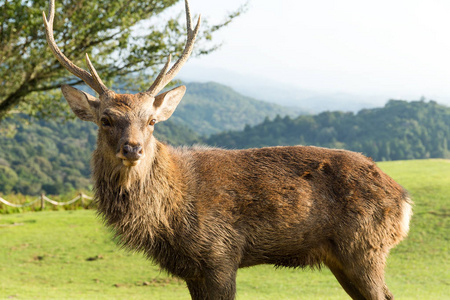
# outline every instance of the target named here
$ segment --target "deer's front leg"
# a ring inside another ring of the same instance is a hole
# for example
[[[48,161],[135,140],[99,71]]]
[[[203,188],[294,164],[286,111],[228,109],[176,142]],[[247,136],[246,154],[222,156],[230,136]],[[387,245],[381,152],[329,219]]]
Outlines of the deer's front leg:
[[[208,294],[205,281],[204,279],[189,279],[191,280],[186,280],[187,286],[189,290],[191,297],[192,300],[204,300],[213,299],[208,297]]]
[[[234,300],[236,292],[236,279],[237,267],[227,266],[207,271],[204,278],[196,279],[190,279],[186,280],[191,297],[194,300]]]
[[[216,269],[211,272],[206,276],[205,283],[208,296],[210,300],[234,300],[236,292],[236,281],[237,267],[229,266],[224,266],[226,267]]]

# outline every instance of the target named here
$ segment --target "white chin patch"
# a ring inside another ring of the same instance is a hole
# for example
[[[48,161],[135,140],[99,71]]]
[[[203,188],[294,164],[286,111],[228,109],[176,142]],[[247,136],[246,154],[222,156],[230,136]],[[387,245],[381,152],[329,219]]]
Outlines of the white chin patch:
[[[140,160],[132,161],[126,160],[122,160],[124,166],[131,167],[137,166],[140,162]]]

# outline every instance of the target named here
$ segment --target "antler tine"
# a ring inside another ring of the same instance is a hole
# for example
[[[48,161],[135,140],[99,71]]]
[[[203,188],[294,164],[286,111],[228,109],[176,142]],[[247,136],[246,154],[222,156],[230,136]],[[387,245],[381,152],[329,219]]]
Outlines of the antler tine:
[[[190,10],[189,4],[187,0],[185,2],[186,19],[186,24],[188,32],[191,32],[192,30],[192,22]]]
[[[103,83],[96,70],[91,62],[87,53],[86,54],[86,61],[91,74],[96,84],[101,90],[102,92],[106,92],[108,89]]]
[[[53,24],[55,12],[55,4],[54,0],[49,0],[49,15],[48,19],[43,11],[43,17],[47,42],[51,50],[57,59],[61,64],[65,68],[70,72],[84,81],[88,85],[95,90],[98,94],[102,94],[109,90],[103,83],[89,59],[86,53],[86,57],[87,63],[92,75],[85,70],[77,66],[64,55],[59,48],[56,43],[54,39],[53,32]]]
[[[170,64],[171,60],[171,54],[169,54],[168,59],[168,60],[149,89],[148,90],[148,91],[151,95],[156,96],[157,93],[164,88],[164,86],[160,87],[161,83],[165,76]]]
[[[159,74],[157,78],[150,88],[146,91],[152,95],[157,95],[177,74],[188,59],[193,49],[194,43],[200,27],[201,20],[201,16],[199,16],[197,23],[194,29],[192,29],[192,23],[189,5],[188,0],[185,0],[186,15],[187,35],[187,39],[185,47],[183,52],[181,56],[168,72],[166,72],[170,61],[170,55],[169,60]]]

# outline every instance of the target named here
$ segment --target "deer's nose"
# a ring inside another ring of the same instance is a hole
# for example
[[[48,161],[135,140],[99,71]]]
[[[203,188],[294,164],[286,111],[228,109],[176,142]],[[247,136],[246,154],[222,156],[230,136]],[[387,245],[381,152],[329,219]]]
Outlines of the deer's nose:
[[[123,154],[127,159],[134,160],[140,159],[141,155],[142,157],[143,151],[142,146],[138,145],[134,145],[126,144],[123,147],[122,152]]]
[[[135,162],[142,158],[144,153],[142,146],[139,144],[132,144],[127,142],[122,145],[121,150],[117,155],[120,158],[125,161],[131,162]]]

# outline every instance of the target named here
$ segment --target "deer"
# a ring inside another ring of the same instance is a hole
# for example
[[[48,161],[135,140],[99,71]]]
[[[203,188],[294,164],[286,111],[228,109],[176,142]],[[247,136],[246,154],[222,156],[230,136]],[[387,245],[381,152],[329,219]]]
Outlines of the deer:
[[[185,1],[187,36],[184,51],[170,69],[171,55],[148,90],[134,94],[117,94],[104,85],[87,55],[86,60],[89,71],[78,67],[62,53],[55,42],[53,34],[54,0],[49,0],[49,18],[43,13],[47,43],[59,62],[70,72],[81,79],[97,93],[96,97],[68,85],[62,85],[61,90],[72,111],[79,119],[95,123],[98,127],[97,144],[92,156],[92,174],[98,213],[114,233],[119,245],[140,252],[170,274],[184,280],[193,300],[235,300],[237,269],[263,264],[295,268],[329,268],[345,291],[352,299],[365,300],[394,299],[384,280],[384,270],[389,251],[407,236],[412,212],[412,202],[406,190],[387,175],[368,157],[351,151],[307,146],[282,146],[237,150],[202,146],[174,147],[157,140],[153,134],[157,123],[167,120],[173,113],[186,91],[186,87],[182,85],[161,93],[167,84],[171,82],[190,56],[200,25],[200,17],[193,28],[188,1]]]

